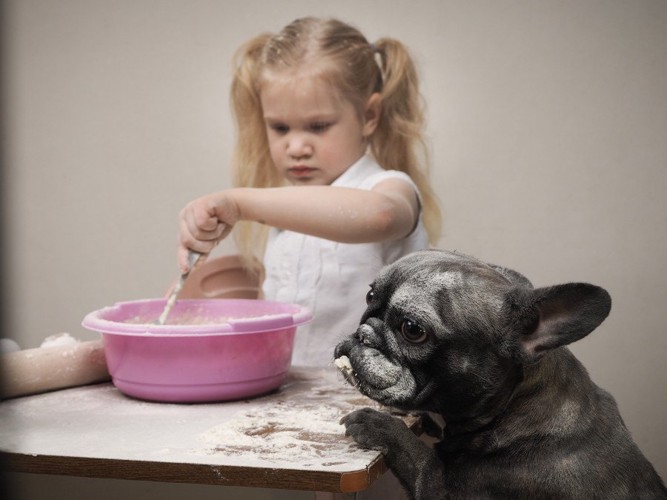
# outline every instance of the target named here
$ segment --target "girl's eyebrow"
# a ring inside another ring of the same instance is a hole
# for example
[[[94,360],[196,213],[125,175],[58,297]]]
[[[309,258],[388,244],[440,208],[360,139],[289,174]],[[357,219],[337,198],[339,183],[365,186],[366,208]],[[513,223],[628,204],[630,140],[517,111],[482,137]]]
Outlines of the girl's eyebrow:
[[[273,117],[269,115],[264,115],[263,118],[265,122],[277,123],[278,122],[284,122],[283,118]]]
[[[328,122],[334,121],[338,118],[338,114],[334,112],[328,112],[324,113],[319,113],[297,117],[295,121],[299,123]],[[292,118],[286,118],[282,116],[276,115],[264,114],[264,121],[271,123],[286,123],[292,121]]]

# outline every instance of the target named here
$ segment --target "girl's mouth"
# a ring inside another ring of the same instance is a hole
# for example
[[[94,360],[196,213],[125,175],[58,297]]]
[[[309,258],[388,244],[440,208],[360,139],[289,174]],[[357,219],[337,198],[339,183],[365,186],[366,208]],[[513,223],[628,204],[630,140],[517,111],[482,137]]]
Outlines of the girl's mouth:
[[[310,176],[316,169],[311,167],[301,166],[294,167],[288,168],[288,172],[294,177],[298,177],[298,178]]]

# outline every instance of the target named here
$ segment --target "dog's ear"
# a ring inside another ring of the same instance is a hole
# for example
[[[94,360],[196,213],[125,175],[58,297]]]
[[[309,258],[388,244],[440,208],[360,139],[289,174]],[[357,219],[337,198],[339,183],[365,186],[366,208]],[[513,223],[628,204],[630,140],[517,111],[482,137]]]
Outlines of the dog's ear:
[[[609,314],[611,306],[611,299],[609,295],[604,289],[594,285],[583,283],[571,283],[532,290],[528,301],[532,310],[537,311],[540,318],[534,323],[534,327],[520,334],[520,342],[524,357],[531,361],[537,360],[549,350],[574,342],[584,337],[594,330]]]

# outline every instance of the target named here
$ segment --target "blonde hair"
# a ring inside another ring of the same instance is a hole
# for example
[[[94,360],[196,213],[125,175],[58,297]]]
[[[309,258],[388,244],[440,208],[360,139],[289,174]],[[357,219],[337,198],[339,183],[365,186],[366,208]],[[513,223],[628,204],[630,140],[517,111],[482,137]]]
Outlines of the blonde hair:
[[[395,39],[383,38],[372,44],[355,28],[335,19],[302,18],[294,21],[277,34],[262,34],[250,40],[239,49],[235,58],[235,72],[231,89],[231,104],[237,127],[238,136],[233,158],[234,180],[235,186],[252,187],[274,187],[284,185],[284,180],[272,163],[260,99],[261,86],[271,74],[289,70],[293,71],[307,64],[320,77],[324,78],[361,112],[372,93],[379,93],[383,105],[378,126],[370,140],[370,151],[383,168],[403,171],[409,175],[416,184],[421,196],[424,224],[431,244],[435,244],[440,236],[441,216],[436,196],[428,180],[429,161],[427,148],[423,137],[424,115],[417,73],[411,57],[404,45]],[[257,224],[242,222],[235,229],[236,242],[242,255],[249,256],[263,253],[267,229]]]

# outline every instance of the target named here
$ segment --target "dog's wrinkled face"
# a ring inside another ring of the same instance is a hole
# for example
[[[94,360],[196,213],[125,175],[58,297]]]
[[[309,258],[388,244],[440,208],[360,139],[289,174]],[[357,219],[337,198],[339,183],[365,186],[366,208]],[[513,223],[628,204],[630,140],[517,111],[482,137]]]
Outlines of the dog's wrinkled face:
[[[507,322],[507,296],[510,290],[521,288],[533,289],[529,281],[518,273],[489,265],[462,255],[441,251],[424,251],[412,254],[383,269],[371,287],[367,297],[367,307],[357,331],[335,348],[336,363],[349,381],[357,386],[360,392],[386,405],[411,410],[429,410],[449,414],[451,418],[468,415],[477,408],[494,404],[496,395],[506,393],[502,388],[515,383],[520,371],[501,338]]]

